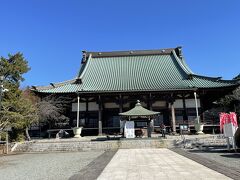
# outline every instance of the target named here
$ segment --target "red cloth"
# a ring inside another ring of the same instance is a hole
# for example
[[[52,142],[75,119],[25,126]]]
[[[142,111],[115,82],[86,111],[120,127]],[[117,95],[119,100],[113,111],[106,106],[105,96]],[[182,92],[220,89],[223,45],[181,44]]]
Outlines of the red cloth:
[[[220,131],[223,132],[223,127],[226,122],[225,118],[226,114],[227,113],[220,113]]]
[[[231,114],[226,113],[222,113],[224,112],[220,113],[220,131],[223,132],[223,130],[224,124],[228,123],[232,123],[235,127],[238,127],[237,118],[237,117],[236,113],[232,112],[229,113]]]
[[[237,116],[235,112],[230,112],[230,117],[232,124],[236,127],[238,127]]]

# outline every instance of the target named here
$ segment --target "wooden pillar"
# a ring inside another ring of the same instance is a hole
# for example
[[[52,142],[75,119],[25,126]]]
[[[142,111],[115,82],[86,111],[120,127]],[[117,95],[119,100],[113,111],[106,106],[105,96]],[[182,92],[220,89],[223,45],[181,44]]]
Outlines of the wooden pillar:
[[[122,113],[123,111],[123,98],[121,94],[119,96],[119,113]]]
[[[102,102],[101,97],[99,94],[98,101],[98,108],[99,106],[98,111],[98,135],[101,136],[102,134]]]
[[[123,111],[123,98],[121,94],[119,96],[119,113],[122,113]],[[122,122],[120,118],[120,133],[123,134],[124,134],[124,130],[125,120],[123,123],[123,120]]]
[[[202,123],[206,122],[205,121],[205,112],[204,105],[202,104],[204,104],[202,100],[201,96],[199,96],[200,106],[200,113],[201,115],[200,116],[202,120]]]
[[[194,94],[195,102],[196,109],[197,123],[198,125],[200,122],[198,109],[197,97],[197,94],[195,90]]]
[[[183,94],[182,97],[183,103],[183,107],[184,111],[183,113],[183,117],[184,123],[186,121],[188,125],[188,119],[186,105],[185,94]]]
[[[80,97],[78,93],[77,95],[77,129],[79,126],[80,112]]]
[[[86,98],[86,107],[85,120],[85,125],[88,123],[89,113],[88,114],[89,106],[89,100],[90,99]]]
[[[152,130],[151,123],[151,119],[149,118],[147,122],[147,133],[149,139],[151,136]]]
[[[172,122],[173,133],[176,133],[176,124],[175,111],[174,104],[172,103],[169,105],[171,106],[171,110]]]
[[[150,92],[149,97],[149,110],[153,111],[152,110],[152,94]]]
[[[152,94],[150,92],[149,97],[149,103],[148,101],[149,106],[149,110],[153,111],[152,110],[152,102],[153,102],[152,98]],[[152,129],[152,132],[154,132],[154,120],[153,118],[150,122],[151,124],[150,125]]]

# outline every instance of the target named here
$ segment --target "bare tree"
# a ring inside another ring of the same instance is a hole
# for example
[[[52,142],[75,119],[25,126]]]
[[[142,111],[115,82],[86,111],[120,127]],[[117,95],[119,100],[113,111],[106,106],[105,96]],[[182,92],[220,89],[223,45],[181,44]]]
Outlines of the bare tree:
[[[64,96],[60,96],[53,94],[44,98],[37,104],[39,117],[41,122],[45,122],[49,124],[49,129],[57,123],[66,123],[69,121],[69,117],[66,116],[66,112],[69,107],[70,107],[72,100],[71,98]]]

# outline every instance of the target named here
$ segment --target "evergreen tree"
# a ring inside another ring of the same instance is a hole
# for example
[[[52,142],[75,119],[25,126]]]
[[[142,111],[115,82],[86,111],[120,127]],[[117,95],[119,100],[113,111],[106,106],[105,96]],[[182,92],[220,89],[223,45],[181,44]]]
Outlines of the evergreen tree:
[[[20,84],[24,79],[23,74],[27,73],[30,69],[27,62],[24,58],[22,53],[17,53],[13,55],[9,54],[8,58],[0,57],[0,76],[4,76],[4,87],[10,91],[3,93],[2,104],[0,114],[0,124],[3,128],[9,125],[14,129],[12,138],[16,139],[23,138],[24,131],[26,130],[26,135],[28,136],[27,128],[34,122],[38,119],[37,114],[36,108],[30,98],[26,96],[20,88]]]

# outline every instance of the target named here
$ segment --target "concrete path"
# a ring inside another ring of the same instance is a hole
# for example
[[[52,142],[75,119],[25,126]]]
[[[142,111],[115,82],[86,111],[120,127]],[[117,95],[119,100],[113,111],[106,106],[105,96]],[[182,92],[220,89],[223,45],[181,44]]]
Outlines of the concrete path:
[[[192,179],[196,180],[199,179],[204,180],[204,179],[208,180],[212,179],[220,180],[220,179],[224,180],[231,179],[221,174],[189,159],[178,154],[172,151],[167,149],[162,148],[160,149],[121,149],[117,152],[109,163],[105,168],[98,178],[98,180],[160,180],[167,179],[176,180],[187,179],[192,180]]]

